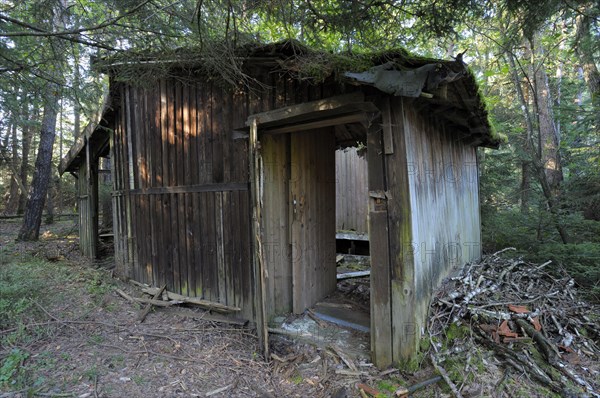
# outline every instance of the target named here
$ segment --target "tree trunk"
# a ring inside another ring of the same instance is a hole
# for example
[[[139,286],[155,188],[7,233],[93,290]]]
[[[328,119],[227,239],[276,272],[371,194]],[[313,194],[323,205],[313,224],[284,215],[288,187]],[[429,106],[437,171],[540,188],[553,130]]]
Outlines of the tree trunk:
[[[25,189],[21,194],[19,198],[19,203],[17,211],[17,215],[23,215],[27,199],[28,191],[29,187],[28,183],[29,169],[29,159],[32,136],[30,127],[28,122],[35,119],[37,116],[37,108],[35,105],[32,116],[29,113],[28,103],[25,106],[25,115],[24,119],[26,123],[24,124],[22,132],[22,153],[20,171],[20,179]]]
[[[590,93],[596,104],[600,101],[600,73],[594,58],[593,37],[590,31],[590,25],[591,21],[588,14],[591,10],[584,6],[579,10],[579,14],[576,18],[576,40],[575,51],[580,61],[586,83],[590,91]]]
[[[543,60],[545,59],[544,49],[539,38],[539,33],[536,32],[530,40],[532,50],[532,65],[534,66],[533,79],[533,95],[537,118],[537,125],[539,130],[538,147],[540,159],[544,167],[545,178],[554,194],[558,194],[559,187],[563,180],[562,166],[559,151],[560,142],[554,119],[552,105],[552,98],[548,78]]]
[[[531,170],[530,162],[526,161],[521,161],[521,167],[522,175],[520,191],[520,212],[523,214],[527,214],[529,211],[529,201],[531,190]]]
[[[50,225],[54,223],[54,217],[55,211],[54,213],[55,202],[56,182],[52,171],[51,169],[49,178],[47,194],[45,205],[46,209],[46,216],[44,220],[46,224]]]
[[[34,173],[29,197],[26,206],[23,223],[18,235],[17,240],[37,240],[39,236],[39,231],[51,173],[52,154],[56,131],[56,124],[58,108],[59,90],[55,84],[50,84],[47,89],[47,95],[45,100],[41,130],[40,135],[40,139]]]
[[[17,127],[16,123],[13,123],[11,129],[11,158],[10,160],[12,164],[11,171],[11,182],[8,201],[5,210],[6,214],[15,214],[18,206],[18,202],[21,191],[19,181],[18,168],[19,163],[18,150]]]
[[[523,111],[523,115],[526,126],[526,133],[524,139],[524,151],[529,154],[530,164],[540,184],[555,226],[560,236],[563,243],[568,243],[569,238],[566,228],[559,219],[558,202],[550,186],[546,177],[544,165],[541,161],[540,150],[534,143],[534,125],[532,115],[529,108],[517,69],[514,54],[508,52],[507,57],[514,86]],[[531,84],[529,88],[533,89]]]

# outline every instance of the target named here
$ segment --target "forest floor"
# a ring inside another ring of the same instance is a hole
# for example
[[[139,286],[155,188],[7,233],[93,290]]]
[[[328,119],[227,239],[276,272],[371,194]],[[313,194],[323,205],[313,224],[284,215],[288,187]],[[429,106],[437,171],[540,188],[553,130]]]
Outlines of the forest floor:
[[[397,390],[434,377],[437,373],[426,355],[402,369],[377,370],[364,358],[350,359],[351,364],[334,350],[302,342],[294,342],[275,334],[271,339],[272,360],[267,362],[261,357],[255,333],[247,327],[208,320],[203,310],[190,308],[153,309],[142,323],[135,321],[143,306],[126,300],[116,293],[117,288],[135,297],[141,296],[138,288],[112,277],[111,262],[93,263],[79,255],[76,228],[72,221],[62,221],[49,226],[43,225],[39,242],[14,242],[19,223],[3,221],[0,225],[0,397],[264,397],[357,397],[370,393],[379,397],[392,397]],[[445,358],[446,369],[464,397],[491,396],[523,397],[552,396],[549,390],[531,381],[525,373],[508,372],[494,356],[493,352],[482,348],[476,351],[478,358],[467,361],[468,372],[464,371],[465,362],[457,359],[456,370],[448,369],[452,358]],[[449,397],[453,394],[446,382],[438,381],[411,395],[415,397]]]

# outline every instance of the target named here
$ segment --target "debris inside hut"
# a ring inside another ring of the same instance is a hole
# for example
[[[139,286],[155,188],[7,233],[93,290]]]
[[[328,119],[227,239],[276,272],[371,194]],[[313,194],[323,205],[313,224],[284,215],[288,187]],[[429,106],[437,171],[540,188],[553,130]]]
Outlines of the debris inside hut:
[[[562,396],[599,396],[600,378],[598,363],[600,352],[598,341],[600,334],[599,306],[583,301],[579,296],[573,279],[558,267],[550,267],[551,263],[535,264],[520,259],[504,258],[501,254],[514,249],[508,248],[484,258],[481,262],[465,266],[460,273],[443,284],[432,301],[428,327],[432,353],[431,360],[447,383],[456,397],[462,396],[460,388],[446,376],[442,366],[445,362],[456,362],[460,357],[466,365],[463,372],[466,376],[476,359],[476,347],[483,347],[492,351],[501,366],[515,373],[524,374],[546,388]],[[503,396],[504,383],[500,380],[494,393],[495,396]],[[454,330],[453,337],[449,339],[450,330]]]

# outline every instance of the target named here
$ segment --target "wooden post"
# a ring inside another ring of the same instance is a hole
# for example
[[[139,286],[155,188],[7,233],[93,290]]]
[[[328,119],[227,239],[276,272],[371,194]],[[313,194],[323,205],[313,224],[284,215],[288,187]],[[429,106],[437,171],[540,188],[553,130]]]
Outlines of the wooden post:
[[[371,296],[370,300],[371,308],[371,350],[373,363],[380,368],[384,368],[392,364],[392,327],[390,281],[389,231],[388,224],[388,206],[386,192],[387,188],[384,158],[384,151],[382,125],[382,119],[380,115],[371,120],[367,132],[368,181],[369,189],[369,234],[371,258]]]
[[[254,238],[253,247],[253,268],[256,284],[256,293],[255,300],[256,308],[257,330],[259,341],[263,347],[263,353],[266,360],[270,357],[269,351],[268,332],[266,314],[266,287],[265,266],[263,261],[261,223],[262,195],[261,189],[262,185],[261,157],[258,142],[258,125],[256,117],[251,119],[249,142],[249,160],[251,179],[251,194],[253,213],[253,234]]]

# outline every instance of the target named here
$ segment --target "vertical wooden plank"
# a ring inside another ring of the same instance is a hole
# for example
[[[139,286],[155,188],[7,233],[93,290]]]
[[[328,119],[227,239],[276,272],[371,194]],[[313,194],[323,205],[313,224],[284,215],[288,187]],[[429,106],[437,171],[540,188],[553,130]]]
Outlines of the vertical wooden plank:
[[[218,302],[226,303],[227,294],[226,287],[226,268],[224,254],[224,232],[223,197],[224,193],[220,192],[215,192],[215,233],[216,255],[217,275],[218,297]]]
[[[242,300],[243,304],[241,307],[243,312],[241,315],[251,319],[256,319],[255,309],[254,305],[255,301],[255,297],[253,288],[255,281],[254,279],[252,257],[252,243],[251,239],[252,233],[252,223],[250,205],[250,191],[239,191],[240,203],[239,211],[242,222],[240,229],[242,236],[241,245],[242,251],[240,255],[242,263]]]
[[[289,313],[292,309],[292,269],[288,229],[289,215],[288,199],[289,193],[289,172],[290,162],[288,158],[289,144],[289,135],[284,134],[280,135],[266,135],[261,138],[261,154],[263,161],[264,184],[263,203],[263,235],[263,249],[265,257],[266,277],[266,317],[270,318],[276,314]]]
[[[386,367],[392,364],[392,330],[390,280],[390,260],[389,255],[387,202],[384,195],[387,188],[385,181],[385,172],[383,154],[383,142],[380,118],[372,122],[367,131],[367,140],[368,174],[370,196],[369,203],[369,228],[371,263],[371,350],[373,363],[380,368]]]
[[[170,217],[170,232],[172,236],[172,255],[173,291],[177,292],[181,292],[180,275],[180,248],[181,250],[179,234],[179,194],[171,194]]]
[[[188,295],[188,285],[187,281],[188,271],[188,265],[187,260],[188,256],[187,249],[187,223],[188,218],[186,215],[186,204],[185,200],[187,194],[183,193],[177,194],[178,200],[178,204],[177,208],[178,214],[178,220],[175,233],[179,235],[178,246],[179,260],[177,269],[179,273],[179,287],[178,291],[183,295]]]
[[[222,168],[222,182],[228,182],[232,181],[232,146],[232,138],[231,131],[232,133],[231,119],[233,115],[232,105],[233,107],[232,92],[228,89],[222,89],[222,100],[220,106],[221,111],[218,122],[220,133],[222,152],[221,160]]]
[[[186,275],[187,287],[186,294],[192,297],[196,297],[196,289],[195,264],[196,260],[195,255],[195,249],[194,244],[196,235],[195,234],[194,221],[196,210],[193,204],[194,193],[189,193],[185,195],[185,203],[186,211],[185,209],[186,223],[186,232],[185,236],[186,240],[186,250],[187,256],[186,261],[187,277]]]
[[[203,213],[203,219],[207,221],[204,223],[205,229],[204,235],[205,239],[204,245],[206,257],[204,263],[204,273],[203,284],[206,299],[217,301],[219,300],[218,281],[218,264],[216,246],[216,231],[215,222],[216,212],[215,193],[211,192],[204,193],[205,199]]]
[[[211,119],[212,145],[211,144],[212,154],[212,170],[213,182],[224,182],[224,168],[223,159],[225,155],[224,148],[223,114],[224,110],[222,101],[226,98],[225,97],[223,90],[214,85],[211,85],[212,90],[211,99],[212,106],[210,115]]]
[[[256,306],[256,313],[257,331],[259,338],[259,342],[263,349],[263,355],[267,360],[270,356],[269,352],[268,331],[266,313],[266,298],[265,269],[264,258],[262,250],[261,225],[261,200],[262,200],[260,191],[262,175],[260,153],[258,150],[258,127],[256,119],[252,119],[251,123],[249,141],[249,146],[251,181],[251,188],[253,215],[253,222],[254,252],[253,254],[254,276],[257,283],[255,289],[258,302]]]
[[[203,204],[200,199],[201,193],[192,193],[193,218],[193,222],[192,226],[193,234],[194,261],[192,269],[194,292],[193,296],[198,297],[203,297],[203,282],[202,278],[203,274],[203,267],[204,263],[203,250],[204,241],[202,233],[202,228],[201,224],[205,221],[201,217]]]
[[[224,299],[227,304],[232,305],[235,303],[234,279],[236,278],[234,261],[235,257],[235,244],[233,240],[235,225],[232,221],[231,203],[232,201],[232,193],[227,191],[221,192],[221,222],[222,226],[220,232],[222,245],[224,277],[222,284],[224,285],[225,293],[221,294],[221,298]]]
[[[167,135],[168,139],[167,143],[168,159],[168,174],[169,178],[168,182],[168,186],[176,186],[178,183],[177,178],[178,176],[177,171],[178,159],[175,119],[176,119],[175,110],[175,88],[171,79],[166,82],[166,98],[167,102],[166,115]]]
[[[165,79],[160,79],[160,124],[161,146],[161,159],[162,161],[161,186],[165,187],[169,185],[170,178],[169,171],[169,152],[168,150],[169,146],[168,123],[168,103],[166,81]]]
[[[185,136],[183,121],[182,87],[182,83],[179,81],[175,81],[174,86],[174,102],[173,106],[175,114],[174,128],[175,148],[174,146],[176,162],[175,165],[177,178],[175,185],[185,185],[186,166],[185,151]]]
[[[394,199],[388,203],[389,233],[390,239],[391,281],[392,314],[393,330],[393,345],[392,350],[394,362],[404,361],[412,357],[416,353],[420,332],[417,328],[415,316],[416,311],[414,277],[415,260],[412,245],[411,205],[410,200],[409,173],[407,161],[406,130],[410,126],[406,119],[402,98],[391,98],[389,107],[391,123],[394,129],[395,143],[395,149],[393,154],[386,156],[386,172],[388,176],[388,187]]]
[[[239,210],[241,205],[239,199],[239,191],[234,191],[229,193],[230,201],[228,212],[230,216],[228,227],[233,233],[230,237],[231,257],[231,279],[232,283],[231,288],[233,301],[232,304],[241,308],[243,307],[242,296],[243,263],[241,255],[242,233],[244,229],[244,220],[241,219]]]
[[[163,256],[164,256],[163,265],[164,279],[168,289],[173,289],[174,287],[173,271],[174,263],[173,259],[174,255],[174,244],[172,240],[173,239],[172,226],[173,221],[172,218],[171,211],[173,207],[172,202],[173,194],[162,194],[162,224],[161,222],[162,230],[162,237],[165,249]]]

